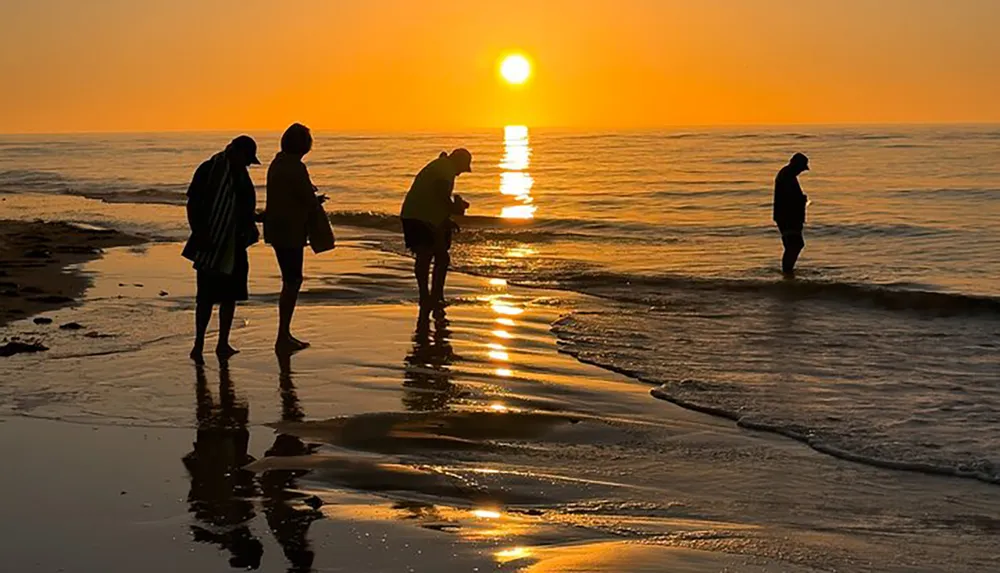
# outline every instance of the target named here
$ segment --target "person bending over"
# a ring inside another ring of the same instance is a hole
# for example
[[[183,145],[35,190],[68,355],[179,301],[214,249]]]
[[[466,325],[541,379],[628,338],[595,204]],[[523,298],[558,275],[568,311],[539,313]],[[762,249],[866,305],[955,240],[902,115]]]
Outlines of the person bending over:
[[[427,316],[432,310],[444,308],[444,286],[449,265],[452,234],[457,227],[451,216],[463,213],[470,205],[457,195],[453,195],[455,180],[459,174],[471,172],[472,155],[467,149],[460,148],[449,153],[443,153],[424,167],[416,176],[403,202],[400,213],[406,247],[416,256],[414,271],[419,290],[421,316]],[[429,283],[433,263],[433,280]]]

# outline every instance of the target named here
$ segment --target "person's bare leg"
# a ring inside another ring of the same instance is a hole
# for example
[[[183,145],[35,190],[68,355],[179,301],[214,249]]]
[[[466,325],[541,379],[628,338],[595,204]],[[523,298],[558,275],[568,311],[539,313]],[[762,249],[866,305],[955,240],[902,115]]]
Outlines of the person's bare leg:
[[[431,296],[429,285],[430,275],[430,269],[433,257],[432,251],[422,251],[417,253],[414,268],[415,277],[418,285],[420,305],[422,309],[430,306]]]
[[[308,346],[308,343],[299,341],[292,336],[290,332],[290,328],[302,282],[295,280],[283,281],[281,293],[279,299],[279,323],[276,343],[276,347],[283,350],[300,349]]]
[[[219,319],[220,323],[219,336],[216,352],[217,356],[221,359],[226,359],[240,352],[230,345],[229,340],[235,313],[235,309],[236,305],[235,301],[228,301],[220,304],[219,309]]]
[[[445,250],[435,253],[434,258],[433,283],[431,293],[430,292],[432,304],[439,307],[443,306],[445,302],[444,291],[447,273],[449,269],[450,261],[450,254]]]
[[[203,354],[205,337],[211,318],[213,305],[207,301],[197,300],[196,305],[195,321],[196,331],[195,342],[190,354],[190,358],[197,364],[204,364]]]
[[[796,263],[799,256],[804,247],[804,241],[801,234],[793,234],[782,236],[783,241],[784,251],[782,259],[782,272],[786,277],[790,277],[794,276]]]

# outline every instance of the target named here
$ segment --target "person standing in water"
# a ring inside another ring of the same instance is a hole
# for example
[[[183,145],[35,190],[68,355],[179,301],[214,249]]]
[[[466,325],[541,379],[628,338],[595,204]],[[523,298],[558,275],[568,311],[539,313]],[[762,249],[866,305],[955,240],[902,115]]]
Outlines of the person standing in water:
[[[456,176],[471,171],[472,154],[466,149],[460,147],[449,154],[442,152],[439,157],[427,164],[416,176],[403,202],[400,214],[406,247],[413,252],[416,258],[414,270],[419,289],[421,316],[428,316],[432,310],[444,307],[444,286],[449,265],[452,234],[457,227],[450,217],[455,214],[463,214],[469,205],[459,195],[453,195]],[[433,263],[433,280],[429,285],[431,264]]]
[[[198,364],[204,364],[203,353],[206,331],[212,315],[214,305],[219,305],[219,334],[216,353],[222,361],[239,352],[228,343],[235,312],[236,302],[248,300],[248,247],[260,239],[255,220],[256,193],[247,167],[261,163],[257,158],[257,145],[250,136],[242,135],[233,140],[225,149],[200,165],[194,175],[187,193],[187,215],[191,233],[181,255],[192,261],[197,274],[196,315],[195,343],[189,357]]]
[[[787,276],[793,276],[798,256],[805,245],[803,235],[806,213],[807,197],[803,192],[798,181],[798,175],[809,170],[808,158],[803,153],[796,153],[787,165],[780,170],[775,181],[773,208],[773,219],[780,231],[784,250],[782,261],[782,272]]]
[[[303,280],[304,250],[310,239],[310,229],[327,216],[321,207],[327,196],[317,194],[302,158],[312,150],[313,140],[310,130],[305,126],[297,123],[290,126],[281,137],[281,148],[268,167],[264,224],[264,241],[273,247],[281,273],[282,287],[279,299],[279,318],[275,349],[279,352],[293,352],[307,348],[309,344],[292,336],[290,326]]]

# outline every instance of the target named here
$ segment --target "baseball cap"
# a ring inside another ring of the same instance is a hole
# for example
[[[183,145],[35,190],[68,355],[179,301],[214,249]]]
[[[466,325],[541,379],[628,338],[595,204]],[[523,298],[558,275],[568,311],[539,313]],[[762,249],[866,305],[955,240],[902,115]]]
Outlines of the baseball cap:
[[[468,150],[464,148],[457,148],[451,152],[450,157],[458,168],[460,173],[463,172],[471,172],[472,170],[471,166],[472,156]]]
[[[245,135],[241,135],[232,140],[230,145],[232,148],[237,149],[244,153],[249,159],[250,164],[260,165],[261,163],[257,156],[257,144],[252,137]]]
[[[809,170],[809,160],[807,156],[801,153],[795,153],[792,157],[790,161],[790,165],[796,165],[801,167],[805,170]]]

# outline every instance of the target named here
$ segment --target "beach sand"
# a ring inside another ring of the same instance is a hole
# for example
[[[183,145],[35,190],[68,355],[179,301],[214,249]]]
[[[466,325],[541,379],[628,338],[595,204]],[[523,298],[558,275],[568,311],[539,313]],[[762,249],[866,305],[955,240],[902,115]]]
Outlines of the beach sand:
[[[45,311],[51,326],[15,319],[2,333],[43,340],[49,352],[0,359],[0,455],[6,462],[0,483],[7,493],[0,549],[5,571],[225,571],[232,567],[276,571],[943,571],[989,571],[1000,509],[994,485],[872,468],[827,457],[788,439],[738,428],[732,422],[685,410],[649,396],[650,387],[562,355],[549,327],[562,313],[587,307],[584,296],[519,288],[489,278],[452,274],[446,320],[418,326],[408,259],[380,252],[341,229],[339,248],[331,254],[308,258],[306,289],[295,319],[296,334],[315,345],[285,361],[272,353],[279,276],[272,255],[262,244],[251,249],[252,300],[239,308],[233,342],[242,352],[228,363],[196,368],[186,357],[191,340],[194,277],[175,242],[109,249],[101,259],[75,263],[75,271],[93,281],[79,305]],[[57,325],[72,321],[85,327],[78,331],[60,330]]]
[[[76,300],[87,286],[86,278],[78,274],[62,272],[65,268],[96,257],[106,248],[140,243],[143,240],[113,230],[84,225],[54,222],[2,220],[0,224],[0,297],[4,297],[0,310],[0,327],[14,320],[70,304]]]

